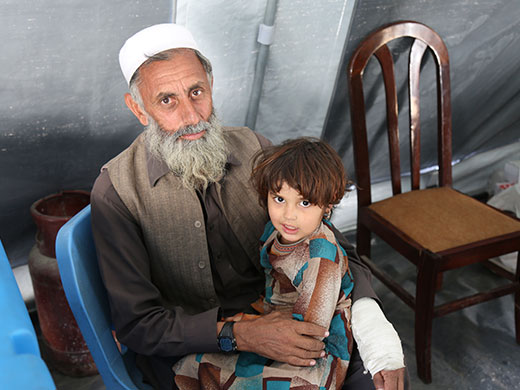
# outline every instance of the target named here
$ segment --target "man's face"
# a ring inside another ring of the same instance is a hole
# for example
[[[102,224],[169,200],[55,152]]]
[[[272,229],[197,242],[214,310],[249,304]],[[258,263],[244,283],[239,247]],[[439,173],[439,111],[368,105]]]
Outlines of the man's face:
[[[136,115],[143,125],[148,125],[148,113],[164,130],[172,134],[184,126],[195,125],[201,121],[207,121],[212,111],[212,104],[211,87],[204,69],[194,52],[190,50],[183,50],[173,55],[171,59],[163,61],[154,61],[140,70],[140,82],[139,87],[145,111],[144,115]],[[205,129],[195,134],[186,134],[179,138],[187,140],[195,140],[200,138],[204,135]]]

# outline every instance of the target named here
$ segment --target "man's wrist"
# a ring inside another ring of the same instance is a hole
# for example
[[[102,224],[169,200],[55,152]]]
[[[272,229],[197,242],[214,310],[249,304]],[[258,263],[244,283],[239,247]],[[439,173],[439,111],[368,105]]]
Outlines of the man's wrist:
[[[240,321],[235,323],[234,328],[234,332],[235,338],[237,345],[237,350],[242,351],[248,351],[247,346],[247,339],[245,335],[248,333],[247,328],[249,324],[248,323],[252,321]]]
[[[217,322],[216,335],[217,339],[221,331],[223,326],[226,323],[223,321],[218,321],[220,322]]]
[[[235,323],[234,321],[230,321],[224,323],[221,328],[219,334],[217,338],[218,347],[220,352],[229,353],[237,351],[237,347],[236,340],[234,335],[233,328]]]

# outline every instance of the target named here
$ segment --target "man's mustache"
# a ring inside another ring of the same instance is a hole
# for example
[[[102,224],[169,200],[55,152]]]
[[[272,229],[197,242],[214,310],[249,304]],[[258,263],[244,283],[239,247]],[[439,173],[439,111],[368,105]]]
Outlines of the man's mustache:
[[[169,134],[169,135],[173,141],[177,141],[178,138],[186,135],[195,134],[200,132],[204,130],[206,130],[206,131],[211,127],[209,122],[200,120],[197,124],[193,125],[188,125],[181,128],[175,132],[173,133],[168,132],[162,129],[161,130],[165,131],[165,133]]]

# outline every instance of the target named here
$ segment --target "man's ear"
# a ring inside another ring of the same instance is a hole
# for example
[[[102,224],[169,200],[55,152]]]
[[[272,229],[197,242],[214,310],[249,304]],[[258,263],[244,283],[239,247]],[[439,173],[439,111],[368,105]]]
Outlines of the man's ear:
[[[128,107],[137,118],[143,126],[147,126],[148,124],[148,117],[147,115],[142,109],[139,105],[132,97],[129,93],[126,93],[124,97],[125,98],[125,102]]]

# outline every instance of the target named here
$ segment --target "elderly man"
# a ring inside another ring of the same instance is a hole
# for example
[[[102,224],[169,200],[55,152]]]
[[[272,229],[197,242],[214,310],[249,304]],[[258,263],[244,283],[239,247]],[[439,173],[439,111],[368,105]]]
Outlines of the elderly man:
[[[258,243],[267,217],[249,183],[252,155],[270,142],[247,128],[223,128],[214,114],[212,98],[212,71],[210,63],[200,52],[190,33],[183,27],[172,24],[161,24],[144,29],[127,40],[120,52],[120,65],[131,92],[125,95],[125,103],[146,129],[129,147],[103,167],[92,191],[92,224],[102,276],[108,292],[112,316],[118,340],[137,353],[137,362],[149,382],[157,389],[172,389],[173,383],[172,364],[182,356],[196,352],[214,352],[251,351],[272,359],[302,366],[312,366],[320,357],[325,345],[317,338],[326,336],[326,330],[314,324],[296,321],[280,313],[267,314],[255,320],[224,324],[222,318],[245,310],[264,290],[264,276],[259,262]],[[367,368],[374,376],[374,383],[366,372],[356,350],[352,357],[346,388],[379,388],[392,389],[403,388],[402,354],[397,358],[367,354],[363,356]],[[360,263],[352,247],[341,237],[343,245],[348,249],[355,281],[354,306],[363,313],[377,313],[373,322],[386,321],[378,306],[363,309],[364,302],[374,303],[375,295],[370,285],[370,273]]]

